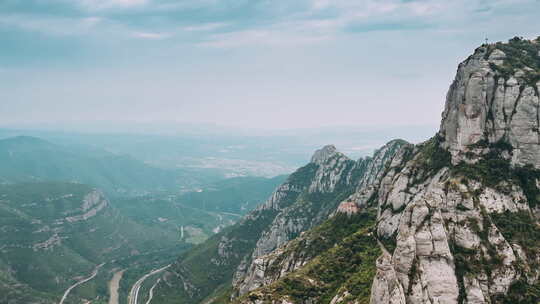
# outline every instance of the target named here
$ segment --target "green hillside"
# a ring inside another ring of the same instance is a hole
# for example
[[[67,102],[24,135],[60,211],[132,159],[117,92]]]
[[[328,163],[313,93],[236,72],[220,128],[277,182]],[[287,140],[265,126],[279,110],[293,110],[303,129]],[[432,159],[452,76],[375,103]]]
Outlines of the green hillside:
[[[285,297],[294,303],[304,303],[315,299],[316,303],[330,303],[334,296],[343,289],[350,291],[343,299],[343,303],[370,303],[370,293],[372,281],[376,271],[376,260],[381,253],[377,240],[373,233],[375,228],[376,208],[372,206],[363,213],[351,215],[339,214],[313,229],[309,231],[303,236],[290,242],[278,255],[269,267],[268,273],[275,272],[274,276],[279,276],[279,272],[286,260],[291,257],[312,260],[300,269],[284,276],[272,284],[249,293],[234,301],[236,304],[248,300],[253,301],[264,301],[264,303],[271,303]]]
[[[175,195],[149,195],[134,197],[116,197],[109,201],[101,192],[90,186],[78,183],[56,182],[35,182],[0,185],[0,228],[3,232],[0,236],[0,303],[29,303],[38,299],[43,303],[56,302],[65,289],[83,276],[87,276],[98,264],[107,263],[95,279],[73,290],[66,303],[76,303],[82,298],[103,300],[108,298],[107,284],[113,268],[129,268],[121,287],[129,289],[131,284],[152,265],[159,265],[193,244],[199,243],[238,220],[239,216],[226,210],[239,211],[245,202],[255,202],[270,193],[283,177],[274,179],[256,178],[236,178],[203,186],[206,191]],[[204,210],[195,198],[202,193],[206,194],[206,201],[217,210]],[[240,189],[251,187],[238,198]],[[121,290],[124,297],[127,290]]]
[[[139,255],[161,248],[168,248],[181,243],[176,233],[157,227],[144,226],[120,214],[100,192],[86,185],[70,183],[30,183],[11,185],[0,185],[0,228],[3,232],[0,236],[0,303],[30,303],[25,298],[35,296],[48,304],[47,299],[58,299],[65,289],[76,281],[77,277],[88,275],[97,264]]]

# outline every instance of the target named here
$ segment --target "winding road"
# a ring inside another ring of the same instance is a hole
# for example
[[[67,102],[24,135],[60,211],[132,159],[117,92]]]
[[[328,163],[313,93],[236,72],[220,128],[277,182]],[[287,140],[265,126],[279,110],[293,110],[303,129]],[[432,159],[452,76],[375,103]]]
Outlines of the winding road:
[[[129,294],[128,299],[128,303],[131,304],[138,304],[138,298],[139,292],[143,282],[149,277],[162,271],[166,269],[172,265],[168,265],[161,268],[152,271],[148,273],[143,276],[138,280],[136,282],[132,287]],[[151,296],[153,296],[153,288],[155,285],[151,288],[150,295]],[[146,302],[149,303],[149,301]]]
[[[80,285],[90,280],[91,280],[98,274],[99,270],[105,263],[102,263],[95,268],[90,276],[79,281],[74,284],[67,289],[64,293],[59,303],[59,304],[63,304],[63,303],[71,291],[71,290]]]

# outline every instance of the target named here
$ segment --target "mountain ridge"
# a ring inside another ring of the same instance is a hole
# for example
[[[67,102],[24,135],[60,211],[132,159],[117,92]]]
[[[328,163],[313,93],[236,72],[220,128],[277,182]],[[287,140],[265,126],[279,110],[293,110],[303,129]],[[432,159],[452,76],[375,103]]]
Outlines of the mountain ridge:
[[[211,238],[207,243],[200,245],[193,250],[185,253],[164,277],[156,292],[156,303],[166,303],[170,297],[186,303],[197,303],[205,298],[211,299],[221,292],[228,292],[228,284],[240,284],[253,266],[259,256],[266,254],[298,236],[304,231],[321,223],[336,210],[339,204],[350,196],[363,175],[384,170],[384,162],[379,159],[391,158],[404,141],[393,141],[384,148],[378,151],[370,158],[363,158],[357,161],[352,160],[328,146],[315,154],[314,160],[290,175],[287,181],[276,189],[269,199],[247,215],[238,223]],[[204,261],[211,261],[212,267],[208,268]],[[178,284],[184,287],[179,289],[172,287]]]
[[[313,161],[292,175],[292,179],[304,175],[302,187],[294,187],[286,182],[257,211],[274,212],[250,243],[253,247],[235,258],[236,271],[232,279],[228,273],[216,289],[192,299],[169,297],[165,289],[161,289],[160,304],[175,301],[183,303],[227,303],[258,304],[369,303],[373,304],[432,303],[448,304],[477,303],[536,303],[540,296],[539,270],[540,260],[540,203],[540,135],[539,131],[540,37],[533,41],[513,37],[509,42],[483,45],[459,65],[455,79],[448,92],[440,130],[432,139],[418,145],[402,144],[380,163],[376,172],[366,174],[366,166],[359,160],[350,172],[351,160],[340,157],[332,146],[327,146],[315,153]],[[352,230],[342,233],[340,222],[364,216],[360,226],[347,225]],[[221,243],[222,263],[228,262],[227,240]],[[296,193],[294,201],[279,201],[289,189]],[[184,287],[191,282],[187,271],[180,275]],[[316,212],[310,212],[315,205],[308,203],[312,194],[317,194]],[[322,227],[337,238],[324,239],[325,231]],[[170,279],[169,288],[183,286]],[[361,184],[362,177],[374,177],[368,183]],[[257,220],[250,213],[244,220]],[[189,267],[181,257],[178,263]],[[361,167],[363,174],[352,174]]]
[[[182,186],[192,187],[201,183],[206,177],[194,176],[185,170],[168,170],[152,167],[129,156],[112,154],[104,151],[96,151],[59,145],[32,136],[19,136],[0,140],[0,183],[35,182],[53,180],[59,181],[78,182],[92,185],[112,195],[141,194],[152,191],[162,191],[178,189]]]
[[[331,287],[335,282],[317,274],[332,267],[319,267],[317,272],[304,272],[318,263],[316,259],[279,280],[270,282],[239,299],[239,303],[428,303],[535,303],[540,297],[537,266],[540,259],[538,191],[538,141],[528,141],[529,131],[537,134],[538,83],[531,84],[522,67],[515,70],[515,75],[506,75],[503,89],[510,90],[517,85],[521,94],[509,96],[514,102],[516,122],[500,121],[490,110],[505,104],[504,98],[497,98],[497,89],[493,88],[495,95],[488,94],[493,78],[502,76],[493,64],[505,65],[501,52],[495,50],[534,46],[534,52],[515,52],[538,59],[538,41],[525,41],[516,37],[507,44],[484,45],[461,64],[448,94],[440,132],[431,140],[415,146],[405,146],[391,162],[379,186],[377,202],[377,223],[373,226],[382,252],[377,260],[370,293],[362,295],[344,280],[336,287]],[[502,122],[507,123],[505,128],[499,129],[492,126]],[[333,269],[334,275],[345,274],[341,269]],[[279,290],[286,287],[290,290],[284,293]],[[486,49],[491,49],[491,55],[486,55]],[[325,299],[326,292],[334,295]],[[332,253],[328,250],[321,257]]]

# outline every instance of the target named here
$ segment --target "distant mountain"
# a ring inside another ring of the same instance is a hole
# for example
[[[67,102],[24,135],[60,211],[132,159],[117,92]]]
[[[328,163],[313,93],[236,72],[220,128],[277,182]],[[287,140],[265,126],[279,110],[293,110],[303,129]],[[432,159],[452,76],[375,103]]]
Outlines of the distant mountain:
[[[0,128],[0,139],[20,135],[35,136],[61,145],[73,147],[79,146],[92,147],[123,155],[129,155],[148,164],[168,169],[175,168],[186,168],[213,169],[229,176],[261,176],[270,177],[282,174],[289,174],[304,164],[314,150],[327,143],[331,142],[340,147],[341,151],[352,158],[371,155],[373,151],[394,138],[403,138],[411,142],[419,142],[429,138],[439,126],[396,126],[384,124],[377,126],[355,126],[329,127],[289,130],[255,130],[235,129],[224,132],[222,127],[215,127],[207,132],[190,132],[189,125],[178,128],[162,126],[161,132],[151,132],[142,125],[134,125],[120,129],[112,127],[106,128],[101,124],[85,129],[86,132],[69,131],[55,131],[37,128],[37,130],[26,129],[20,130]],[[64,127],[59,130],[80,130],[76,126]]]
[[[13,185],[0,185],[0,273],[0,303],[56,303],[65,289],[79,278],[86,276],[99,264],[119,259],[125,259],[152,250],[166,248],[181,243],[177,233],[156,227],[144,226],[120,214],[100,191],[86,185],[69,183],[25,183]],[[99,291],[95,290],[88,293],[95,296]],[[24,142],[28,139],[17,139]],[[106,276],[102,278],[106,283]],[[35,142],[31,140],[32,147]]]
[[[220,175],[203,171],[177,170],[168,170],[152,167],[128,156],[111,154],[104,151],[92,149],[86,150],[80,147],[68,147],[54,144],[34,137],[20,136],[11,138],[0,140],[0,183],[12,183],[34,181],[63,181],[78,182],[93,185],[108,193],[119,194],[143,194],[148,192],[165,191],[179,191],[183,189],[190,189],[203,183],[218,179]]]

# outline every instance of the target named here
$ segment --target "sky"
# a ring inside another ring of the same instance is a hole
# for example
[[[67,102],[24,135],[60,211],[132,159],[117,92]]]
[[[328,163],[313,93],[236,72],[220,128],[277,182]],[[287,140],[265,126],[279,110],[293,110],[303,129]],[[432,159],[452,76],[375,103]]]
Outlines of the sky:
[[[150,124],[207,124],[219,126],[267,130],[337,126],[371,126],[438,125],[446,94],[458,64],[487,38],[491,41],[506,40],[514,36],[534,38],[540,35],[540,0],[200,0],[0,0],[0,125],[8,126]]]

